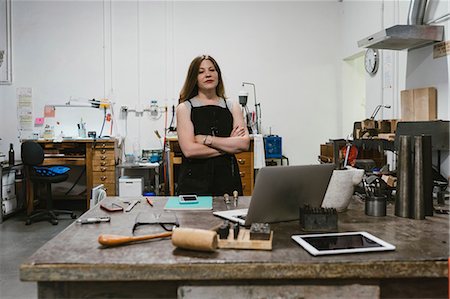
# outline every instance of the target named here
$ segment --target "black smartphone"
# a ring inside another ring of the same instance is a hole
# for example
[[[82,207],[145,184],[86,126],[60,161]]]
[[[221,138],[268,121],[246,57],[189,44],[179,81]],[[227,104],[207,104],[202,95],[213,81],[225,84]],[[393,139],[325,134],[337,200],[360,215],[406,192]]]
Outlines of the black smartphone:
[[[179,203],[182,204],[193,204],[198,203],[198,199],[196,195],[180,195],[179,198]]]

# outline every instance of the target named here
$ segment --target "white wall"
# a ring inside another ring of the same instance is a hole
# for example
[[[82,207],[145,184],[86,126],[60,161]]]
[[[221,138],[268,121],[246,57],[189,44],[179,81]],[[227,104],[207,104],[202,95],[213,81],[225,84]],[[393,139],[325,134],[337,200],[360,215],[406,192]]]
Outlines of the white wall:
[[[338,1],[260,2],[234,2],[112,1],[13,1],[13,32],[14,82],[11,86],[1,87],[6,102],[13,113],[4,113],[2,123],[17,128],[15,94],[16,87],[33,87],[34,117],[41,116],[45,103],[66,103],[70,97],[84,99],[107,97],[114,101],[117,116],[121,105],[141,108],[149,105],[150,100],[156,99],[161,106],[175,104],[190,62],[196,55],[208,53],[217,59],[223,71],[228,97],[236,98],[243,81],[255,82],[258,100],[261,104],[263,129],[283,137],[283,152],[290,158],[291,164],[316,163],[320,145],[330,137],[339,135],[338,107],[339,95],[339,68],[337,46],[340,40]],[[135,143],[142,148],[153,148],[161,146],[153,131],[163,132],[164,117],[157,121],[151,120],[146,113],[139,117],[130,112],[127,124],[127,153]],[[58,128],[66,133],[73,129],[83,112],[73,110],[57,113],[56,119],[71,128]],[[9,130],[1,136],[6,140],[18,143],[15,130]],[[118,121],[121,136],[125,134],[125,123],[123,119]],[[88,124],[88,128],[96,129],[101,125],[100,118],[97,124]],[[6,142],[0,150],[6,151]]]

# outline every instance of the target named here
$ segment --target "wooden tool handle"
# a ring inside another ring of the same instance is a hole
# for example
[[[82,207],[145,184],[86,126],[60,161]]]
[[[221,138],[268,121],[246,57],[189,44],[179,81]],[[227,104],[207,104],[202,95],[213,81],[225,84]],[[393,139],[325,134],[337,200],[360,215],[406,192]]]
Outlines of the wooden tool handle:
[[[115,246],[122,245],[137,241],[149,240],[150,239],[164,238],[172,236],[172,232],[166,232],[162,233],[149,235],[135,236],[106,235],[108,234],[102,235],[98,236],[98,241],[101,245],[106,246]]]
[[[187,228],[175,228],[173,232],[172,239],[172,244],[177,247],[185,249],[201,251],[215,251],[217,248],[217,235],[215,231]]]

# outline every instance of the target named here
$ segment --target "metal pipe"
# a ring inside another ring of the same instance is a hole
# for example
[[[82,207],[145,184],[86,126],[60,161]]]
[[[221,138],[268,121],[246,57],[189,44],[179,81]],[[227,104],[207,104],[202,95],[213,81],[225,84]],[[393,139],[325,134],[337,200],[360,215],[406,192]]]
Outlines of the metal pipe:
[[[396,216],[408,218],[410,215],[410,199],[412,195],[411,172],[412,168],[411,157],[411,136],[401,135],[399,138],[399,147],[398,178],[395,207],[395,214]]]
[[[424,174],[423,167],[424,169],[423,152],[423,143],[422,136],[414,136],[414,190],[413,203],[411,207],[411,218],[421,220],[425,219],[425,213],[424,190],[424,185],[423,187],[424,179]]]
[[[434,207],[433,206],[433,188],[432,165],[432,139],[431,135],[422,135],[423,159],[423,176],[424,198],[425,212],[425,216],[433,216]]]
[[[409,8],[408,17],[408,25],[423,25],[423,21],[427,4],[427,0],[411,0]]]

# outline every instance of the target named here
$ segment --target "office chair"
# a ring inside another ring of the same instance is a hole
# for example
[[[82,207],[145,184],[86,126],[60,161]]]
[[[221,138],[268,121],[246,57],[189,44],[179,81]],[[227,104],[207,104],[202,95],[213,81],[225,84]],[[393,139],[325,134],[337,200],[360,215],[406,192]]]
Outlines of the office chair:
[[[33,141],[26,141],[22,143],[21,150],[21,156],[25,171],[26,181],[31,183],[34,192],[31,194],[36,194],[38,184],[44,184],[46,187],[46,209],[33,211],[26,219],[26,225],[29,225],[33,222],[44,220],[49,220],[54,225],[58,225],[58,220],[57,215],[64,214],[70,214],[72,219],[77,218],[73,211],[65,210],[53,210],[53,201],[51,189],[51,184],[65,181],[68,177],[68,173],[58,174],[53,173],[49,174],[44,172],[40,172],[34,167],[42,164],[44,157],[44,150],[39,144]],[[28,204],[33,205],[34,200],[33,196]]]

